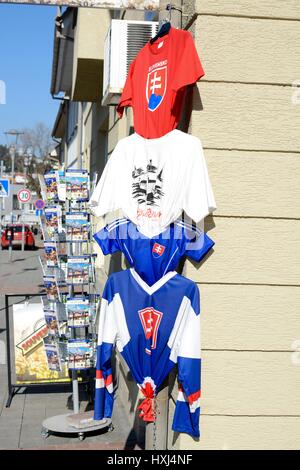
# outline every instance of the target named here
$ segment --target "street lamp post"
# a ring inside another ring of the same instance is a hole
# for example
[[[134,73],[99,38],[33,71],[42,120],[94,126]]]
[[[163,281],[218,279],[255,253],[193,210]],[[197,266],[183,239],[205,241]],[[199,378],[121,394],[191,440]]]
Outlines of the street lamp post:
[[[27,186],[27,178],[28,168],[30,164],[32,156],[29,152],[26,151],[23,156],[24,158],[25,179],[25,189]],[[25,244],[24,235],[24,205],[21,213],[22,221],[22,253],[24,250],[24,242]]]
[[[1,197],[0,202],[0,235],[2,238],[2,212],[4,205],[4,199],[5,198]],[[2,180],[4,169],[5,171],[5,167],[2,160],[0,162],[0,176]],[[0,250],[2,250],[2,244],[0,241]]]
[[[15,160],[16,150],[18,139],[18,137],[25,133],[15,130],[11,130],[6,132],[5,133],[6,137],[10,136],[14,138],[15,138],[15,145],[10,145],[10,150],[9,150],[11,158],[11,183],[12,187],[11,196],[11,204],[12,202],[11,211],[11,225],[13,224],[14,220],[13,211],[13,194],[14,178]],[[9,243],[9,260],[12,261],[12,244],[14,231],[12,225],[11,229]]]
[[[13,144],[10,148],[9,152],[11,157],[11,185],[12,189],[11,198],[11,229],[12,230],[8,231],[9,237],[9,260],[12,261],[12,246],[14,231],[13,225],[14,219],[13,209],[14,211],[13,203],[14,205],[13,198],[14,178],[15,157],[16,152],[16,148]]]
[[[13,188],[14,183],[14,179],[15,163],[16,147],[13,145],[12,145],[9,150],[9,151],[11,158],[11,182]],[[12,202],[11,219],[11,223],[13,223],[13,190],[12,192]]]

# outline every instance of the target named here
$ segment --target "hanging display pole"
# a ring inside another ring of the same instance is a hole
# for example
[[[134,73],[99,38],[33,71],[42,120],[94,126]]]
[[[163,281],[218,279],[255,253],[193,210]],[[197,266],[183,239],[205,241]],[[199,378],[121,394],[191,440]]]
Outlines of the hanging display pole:
[[[169,381],[166,379],[156,397],[154,406],[155,410],[156,420],[154,423],[147,423],[146,427],[145,442],[145,450],[167,450],[168,422],[168,413],[169,409],[168,405],[169,395]],[[160,0],[159,5],[159,25],[161,26],[162,22],[167,21],[171,22],[172,27],[181,28],[182,24],[182,0],[175,0],[171,3],[167,0]]]
[[[78,414],[79,412],[79,393],[78,378],[78,374],[77,370],[73,369],[72,370],[72,390],[73,410],[74,414]],[[72,255],[73,255],[73,248],[72,243],[68,243],[67,246],[67,253],[68,257]],[[69,285],[69,297],[73,297],[74,295],[74,289],[73,285]],[[71,329],[72,339],[76,339],[76,330],[73,328]],[[70,201],[66,201],[67,210],[69,213],[70,209]]]

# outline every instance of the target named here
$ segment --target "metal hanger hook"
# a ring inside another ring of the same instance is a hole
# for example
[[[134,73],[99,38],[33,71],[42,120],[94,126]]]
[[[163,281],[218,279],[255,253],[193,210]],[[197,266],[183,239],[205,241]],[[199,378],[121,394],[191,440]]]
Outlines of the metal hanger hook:
[[[166,9],[169,13],[169,16],[167,20],[168,21],[171,23],[171,18],[172,10],[173,6],[172,8],[172,3],[170,3],[166,5]]]

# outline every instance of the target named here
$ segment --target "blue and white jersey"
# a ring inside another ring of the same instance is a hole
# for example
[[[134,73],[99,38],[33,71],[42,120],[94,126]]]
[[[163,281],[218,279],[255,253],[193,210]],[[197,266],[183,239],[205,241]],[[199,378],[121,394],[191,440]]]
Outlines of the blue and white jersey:
[[[140,417],[147,421],[155,421],[153,400],[165,378],[174,367],[178,363],[178,375],[179,389],[172,429],[177,432],[187,433],[195,437],[199,437],[200,393],[200,372],[201,368],[200,341],[200,308],[198,287],[194,282],[174,272],[169,272],[150,287],[132,268],[111,275],[106,284],[103,295],[100,314],[97,353],[95,406],[94,419],[99,420],[112,415],[114,397],[111,358],[114,346],[116,346],[126,362],[144,398],[140,408]]]
[[[167,273],[176,269],[181,258],[186,256],[198,262],[202,259],[213,246],[214,242],[203,232],[196,227],[178,220],[171,224],[169,227],[159,234],[150,238],[140,232],[136,225],[126,218],[122,218],[114,221],[95,234],[94,238],[101,248],[104,255],[111,254],[121,250],[128,262],[148,285],[152,285],[159,279]]]

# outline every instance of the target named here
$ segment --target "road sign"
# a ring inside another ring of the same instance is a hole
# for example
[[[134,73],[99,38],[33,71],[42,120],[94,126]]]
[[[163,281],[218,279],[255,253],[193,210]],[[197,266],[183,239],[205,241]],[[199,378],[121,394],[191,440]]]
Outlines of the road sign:
[[[0,179],[0,197],[9,197],[10,189],[10,185],[8,180],[6,179]]]
[[[24,203],[26,203],[30,201],[31,197],[31,192],[27,189],[25,188],[18,191],[17,195],[19,202]]]
[[[41,216],[43,212],[43,210],[41,209],[36,209],[36,216]]]
[[[44,201],[41,199],[39,199],[35,201],[35,206],[37,210],[41,210],[44,209],[45,205]]]

